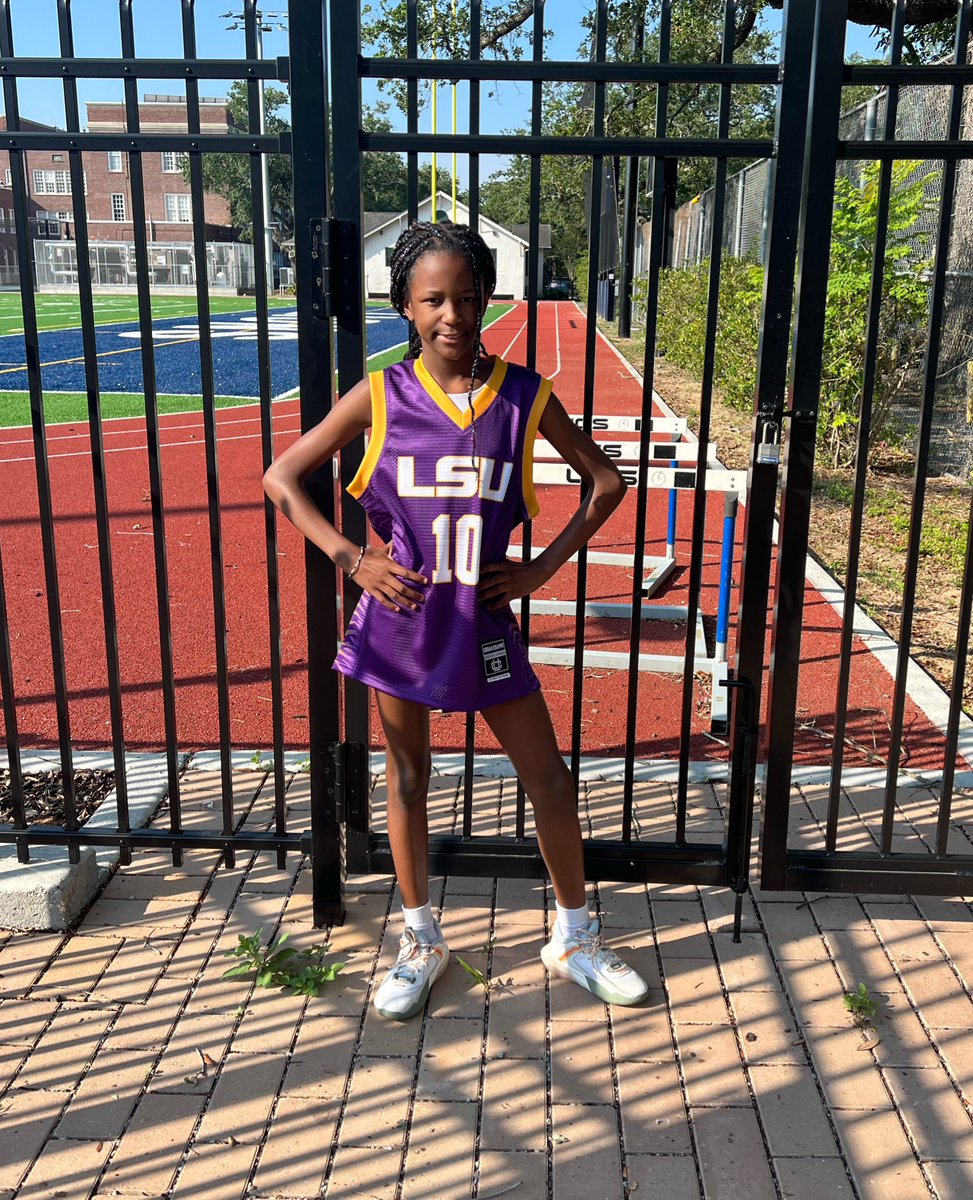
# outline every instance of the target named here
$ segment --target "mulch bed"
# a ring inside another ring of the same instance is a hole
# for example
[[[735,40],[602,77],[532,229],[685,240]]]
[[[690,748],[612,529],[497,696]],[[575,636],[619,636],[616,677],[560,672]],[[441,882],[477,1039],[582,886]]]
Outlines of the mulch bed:
[[[63,826],[65,819],[63,776],[62,771],[23,775],[24,802],[27,824],[45,824]],[[75,817],[78,824],[84,824],[114,787],[115,771],[80,770],[74,773],[75,793]],[[0,822],[13,823],[13,805],[9,772],[3,769],[0,773]]]

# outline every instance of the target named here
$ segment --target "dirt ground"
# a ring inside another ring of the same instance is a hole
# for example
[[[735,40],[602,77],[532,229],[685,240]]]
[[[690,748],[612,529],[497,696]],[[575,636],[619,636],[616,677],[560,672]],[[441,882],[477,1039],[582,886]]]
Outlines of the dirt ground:
[[[971,503],[970,488],[957,479],[946,477],[927,480],[910,653],[948,692],[952,690],[964,561]],[[914,483],[910,458],[890,455],[871,470],[867,481],[859,564],[858,604],[894,638],[899,639],[905,564]],[[854,476],[851,469],[818,468],[813,500],[809,549],[822,565],[843,584],[846,576]],[[752,415],[730,408],[716,393],[711,414],[711,441],[715,442],[720,460],[731,469],[746,469],[749,462]],[[677,413],[688,418],[694,431],[699,429],[700,385],[692,376],[662,359],[656,359],[655,389]],[[636,339],[619,339],[603,324],[603,330],[639,370],[643,363],[644,346]],[[967,661],[963,692],[963,710],[973,714],[973,664]]]

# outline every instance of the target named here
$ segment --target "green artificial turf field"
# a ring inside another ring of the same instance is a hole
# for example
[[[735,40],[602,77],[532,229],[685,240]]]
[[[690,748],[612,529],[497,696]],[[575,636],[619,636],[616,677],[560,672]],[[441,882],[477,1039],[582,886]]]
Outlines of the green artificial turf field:
[[[35,296],[38,330],[43,331],[75,328],[81,325],[80,301],[77,297],[66,294],[39,293]],[[93,299],[96,325],[138,321],[138,304],[135,295],[96,295]],[[182,317],[195,317],[197,313],[196,298],[190,295],[168,296],[152,295],[153,320]],[[0,296],[0,336],[24,332],[22,306],[19,292],[2,292]],[[210,301],[210,310],[214,315],[241,312],[254,312],[255,304],[253,297],[213,296]],[[294,307],[295,299],[291,296],[272,296],[268,301],[270,308]]]

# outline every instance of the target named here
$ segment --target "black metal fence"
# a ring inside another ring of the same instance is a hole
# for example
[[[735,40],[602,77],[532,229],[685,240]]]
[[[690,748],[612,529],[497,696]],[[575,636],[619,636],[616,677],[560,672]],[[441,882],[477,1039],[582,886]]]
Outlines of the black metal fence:
[[[968,839],[950,837],[973,588],[973,538],[968,534],[956,632],[954,669],[932,828],[921,837],[903,811],[898,791],[904,761],[903,741],[932,430],[937,401],[948,266],[958,238],[968,239],[968,228],[953,221],[958,167],[973,157],[969,108],[963,93],[973,79],[970,62],[971,2],[959,2],[952,60],[933,66],[902,66],[907,5],[895,3],[888,66],[843,66],[846,0],[821,0],[816,31],[799,248],[800,269],[790,401],[792,417],[786,453],[774,613],[767,733],[767,775],[762,843],[762,883],[766,887],[963,894],[973,862]],[[929,294],[927,342],[922,373],[922,394],[912,473],[912,498],[899,613],[899,633],[888,725],[879,745],[885,759],[883,797],[869,812],[867,845],[848,848],[839,844],[843,771],[853,670],[856,605],[869,465],[892,171],[895,160],[933,161],[940,165],[942,175]],[[792,845],[788,838],[797,690],[805,666],[801,662],[803,585],[815,467],[815,425],[822,388],[821,370],[829,263],[820,248],[831,244],[836,166],[845,160],[880,161],[878,208],[849,539],[847,547],[838,678],[827,806],[822,813],[823,838]],[[950,86],[948,125],[942,138],[922,141],[902,137],[896,123],[899,88]],[[873,140],[849,140],[838,136],[842,85],[864,83],[888,88],[882,128]]]
[[[584,350],[581,424],[590,433],[599,418],[596,308],[601,254],[603,175],[616,155],[635,161],[647,159],[652,183],[652,222],[640,428],[652,430],[659,273],[671,258],[672,215],[679,162],[697,156],[715,161],[717,202],[722,213],[728,157],[771,155],[775,161],[774,216],[769,236],[770,284],[765,311],[781,314],[791,309],[814,12],[804,5],[790,5],[785,20],[785,66],[733,62],[736,5],[726,4],[719,63],[693,64],[671,62],[673,4],[661,5],[659,61],[607,61],[608,3],[596,3],[590,62],[556,62],[543,59],[545,4],[534,5],[531,59],[507,61],[480,58],[481,5],[469,4],[469,58],[438,58],[419,44],[418,4],[406,4],[406,58],[362,56],[360,24],[347,7],[333,8],[330,33],[334,143],[334,220],[330,227],[344,270],[330,277],[336,293],[339,390],[345,390],[363,377],[367,361],[361,298],[363,266],[362,159],[368,152],[403,152],[408,163],[410,220],[418,214],[418,156],[435,152],[468,155],[470,222],[479,222],[480,155],[510,151],[510,137],[480,132],[480,89],[503,80],[531,84],[531,131],[516,137],[516,153],[529,156],[529,253],[525,359],[533,367],[538,353],[537,263],[543,163],[548,156],[582,156],[588,162],[588,274],[584,284]],[[638,443],[634,513],[624,537],[632,552],[624,635],[627,644],[622,775],[614,795],[616,819],[610,836],[591,836],[586,843],[587,870],[593,878],[666,879],[746,886],[753,772],[776,483],[776,445],[768,446],[751,468],[737,672],[729,684],[742,696],[735,710],[727,775],[733,779],[716,839],[694,837],[690,815],[691,745],[696,704],[697,626],[707,541],[706,504],[717,307],[722,247],[714,243],[696,464],[691,491],[692,510],[680,696],[670,761],[674,784],[669,826],[655,836],[638,833],[636,732],[642,688],[643,593],[649,527],[651,434]],[[471,716],[466,727],[462,792],[451,832],[432,836],[433,869],[492,874],[541,875],[544,865],[527,829],[523,789],[503,798],[510,808],[501,837],[476,833],[476,728]],[[572,697],[568,752],[576,780],[581,778],[586,694],[586,600],[590,584],[589,552],[580,552],[574,586],[571,672],[563,677]],[[781,429],[787,368],[788,322],[776,319],[764,326],[755,445]],[[669,128],[669,90],[676,83],[719,84],[720,104],[716,136],[695,139],[673,136]],[[730,120],[734,84],[777,84],[781,79],[777,137],[772,141],[731,137]],[[588,82],[593,133],[582,138],[543,129],[542,88],[556,82]],[[655,86],[655,128],[641,136],[610,136],[605,133],[606,88],[616,84]],[[419,83],[464,80],[470,92],[466,131],[420,133]],[[391,869],[388,841],[362,795],[348,810],[349,867],[354,870]],[[399,132],[369,132],[362,120],[362,79],[406,81],[406,130]],[[347,685],[344,736],[362,761],[371,739],[364,688]],[[363,516],[355,504],[346,500],[342,515],[353,540],[364,538]],[[524,602],[521,618],[525,639],[530,640],[543,604]],[[342,477],[350,480],[363,451],[360,446],[342,456]],[[625,222],[633,228],[635,195],[629,189]],[[347,582],[344,596],[349,609],[358,591]],[[531,530],[524,530],[523,555],[531,554]]]
[[[119,618],[111,520],[118,515],[109,492],[92,274],[77,271],[90,449],[79,475],[90,469],[97,536],[98,573],[106,652],[102,685],[108,696],[118,810],[117,831],[78,827],[69,676],[71,667],[64,637],[56,510],[53,503],[39,320],[30,270],[19,271],[31,420],[30,438],[36,479],[59,754],[65,801],[64,827],[26,826],[17,692],[7,597],[0,593],[0,676],[13,821],[0,830],[0,840],[17,843],[19,861],[28,862],[30,844],[64,844],[75,863],[82,845],[117,845],[126,864],[133,846],[168,846],[177,865],[185,848],[220,848],[229,866],[239,851],[274,850],[282,867],[286,851],[309,848],[308,835],[286,829],[277,536],[274,507],[264,502],[262,537],[265,552],[275,795],[274,829],[260,833],[238,829],[241,815],[234,810],[225,583],[226,579],[213,364],[212,312],[206,270],[196,272],[199,387],[202,401],[209,578],[199,589],[209,589],[213,615],[215,723],[222,781],[222,807],[218,829],[184,829],[180,801],[180,735],[173,651],[167,509],[180,501],[164,488],[143,161],[146,155],[172,151],[188,161],[195,262],[207,263],[202,156],[238,153],[249,157],[254,229],[266,226],[260,175],[262,155],[286,151],[279,138],[260,132],[259,89],[266,80],[286,79],[286,60],[264,61],[257,55],[258,15],[254,0],[245,0],[246,56],[242,59],[200,59],[196,43],[196,12],[193,0],[181,2],[182,57],[162,60],[138,50],[132,0],[116,5],[121,56],[92,59],[75,57],[75,17],[70,0],[56,2],[59,56],[38,59],[16,55],[11,2],[0,3],[0,48],[6,128],[2,143],[9,156],[19,263],[30,264],[28,152],[49,150],[67,162],[78,261],[88,263],[91,246],[84,169],[85,156],[110,152],[125,160],[131,199],[148,491],[160,657],[158,665],[168,777],[169,828],[131,829],[126,782],[125,685],[119,654]],[[262,253],[255,256],[255,333],[257,345],[260,437],[264,467],[273,459],[267,270]],[[142,79],[185,78],[186,129],[181,132],[141,132],[138,88]],[[247,81],[250,128],[220,132],[203,128],[200,113],[200,80]],[[122,80],[125,120],[122,132],[84,131],[78,90],[79,80]],[[21,118],[19,87],[21,79],[62,79],[66,129],[43,128]],[[314,162],[320,163],[319,192],[324,190],[324,143],[309,150],[300,177],[313,187]],[[324,60],[302,60],[305,71],[316,77],[324,106]],[[316,761],[318,787],[329,771],[325,736]],[[324,364],[325,387],[308,392],[308,407],[316,394],[327,399],[331,366]],[[314,869],[328,868],[327,845],[320,843]],[[306,417],[310,425],[323,409]]]
[[[246,55],[239,60],[197,58],[194,2],[182,1],[182,59],[138,56],[131,0],[118,3],[122,57],[81,60],[74,55],[71,0],[58,0],[59,58],[23,58],[14,53],[10,0],[0,0],[0,58],[20,262],[29,262],[27,153],[41,148],[67,155],[80,263],[90,253],[82,155],[110,150],[127,156],[132,195],[149,503],[171,821],[169,829],[131,830],[125,788],[124,682],[121,664],[93,293],[84,270],[78,277],[111,739],[119,790],[119,829],[98,833],[79,827],[75,807],[71,709],[37,308],[28,273],[22,272],[21,295],[59,754],[67,794],[64,828],[27,827],[23,799],[18,697],[4,571],[0,563],[0,683],[14,816],[0,840],[16,843],[22,862],[35,843],[118,844],[125,862],[133,846],[198,847],[219,847],[230,864],[236,851],[312,852],[316,924],[341,919],[343,871],[391,869],[389,841],[370,805],[370,717],[367,691],[330,670],[344,619],[358,595],[323,555],[306,547],[308,731],[313,820],[311,834],[287,829],[278,534],[273,507],[263,502],[275,820],[272,833],[239,832],[233,799],[232,672],[228,663],[226,580],[210,297],[203,273],[196,280],[204,441],[208,579],[213,615],[215,713],[223,796],[220,829],[183,830],[180,809],[180,738],[170,599],[166,493],[162,469],[143,162],[146,152],[173,151],[188,159],[196,262],[206,261],[202,156],[233,153],[248,155],[255,230],[264,228],[261,157],[289,153],[293,164],[301,429],[311,428],[366,371],[362,189],[363,154],[391,151],[407,157],[409,219],[419,211],[419,157],[434,152],[467,155],[470,221],[480,222],[481,155],[511,152],[509,136],[481,133],[481,89],[498,80],[531,84],[530,130],[512,148],[529,158],[525,363],[538,363],[541,173],[551,155],[587,159],[591,180],[585,308],[571,319],[584,331],[578,419],[589,433],[606,419],[599,402],[597,303],[604,173],[615,156],[650,168],[651,215],[638,443],[631,469],[635,504],[624,534],[629,563],[621,625],[624,712],[618,712],[620,779],[588,797],[587,867],[590,877],[747,885],[765,642],[771,603],[774,611],[763,848],[763,885],[958,891],[970,857],[946,854],[962,688],[953,687],[935,853],[922,857],[894,851],[895,806],[928,447],[941,330],[944,254],[936,259],[886,790],[879,842],[869,855],[836,848],[843,737],[835,735],[826,846],[796,849],[788,841],[794,723],[801,666],[801,624],[821,361],[835,167],[842,156],[882,159],[882,203],[887,211],[890,160],[931,157],[945,164],[938,246],[949,245],[954,174],[971,147],[960,135],[971,0],[959,4],[955,64],[932,68],[899,67],[905,4],[897,0],[890,67],[843,66],[847,0],[785,3],[780,64],[734,63],[735,3],[726,3],[719,62],[672,62],[673,2],[661,3],[657,60],[608,61],[608,0],[596,0],[591,61],[553,62],[544,59],[545,3],[534,5],[531,58],[507,61],[480,56],[481,3],[471,0],[468,57],[433,60],[419,44],[418,0],[406,3],[405,58],[363,55],[358,5],[291,0],[290,58],[267,62],[258,55],[258,11],[245,0]],[[645,698],[642,585],[657,515],[650,486],[660,275],[670,263],[679,165],[696,157],[715,163],[703,372],[694,463],[679,474],[692,507],[684,537],[684,631],[667,747],[652,756],[672,774],[672,798],[644,799],[638,721]],[[729,158],[771,160],[765,294],[737,600],[730,613],[729,734],[718,801],[698,820],[691,749],[699,728],[702,599],[714,545],[707,523],[714,370]],[[478,808],[476,726],[469,718],[462,750],[463,787],[431,842],[433,870],[498,875],[542,875],[522,787],[504,788],[492,826]],[[578,554],[564,689],[571,694],[564,746],[576,779],[583,782],[590,633],[586,618],[598,548]],[[894,140],[894,95],[905,80],[953,86],[948,137],[934,143]],[[836,132],[843,83],[888,84],[885,137],[865,143],[841,141]],[[847,709],[869,415],[866,385],[842,636],[838,726]],[[141,133],[137,87],[140,79],[186,78],[186,133]],[[257,253],[255,307],[262,465],[274,457],[267,265]],[[420,133],[419,83],[433,79],[465,81],[469,94],[465,133]],[[200,123],[200,79],[246,80],[249,131],[208,134]],[[671,133],[670,89],[679,83],[718,86],[721,101],[714,136],[687,139]],[[544,129],[543,87],[554,82],[584,82],[590,86],[592,133],[579,138]],[[78,80],[122,79],[127,129],[114,134],[82,131]],[[655,127],[635,137],[606,134],[606,93],[616,84],[655,88]],[[731,137],[733,88],[754,83],[778,88],[773,139]],[[34,77],[62,79],[67,129],[35,130],[20,120],[18,81]],[[362,80],[377,78],[405,83],[405,130],[377,133],[362,126]],[[363,514],[325,469],[308,482],[318,506],[357,542],[367,538]],[[293,132],[281,138],[260,133],[259,86],[272,78],[290,83]],[[957,679],[962,679],[973,597],[973,541],[967,551],[957,639]],[[780,447],[786,445],[782,517],[773,602],[770,590]],[[540,603],[524,603],[521,627],[530,644],[546,615]],[[341,482],[353,476],[363,444],[341,456]],[[627,189],[622,225],[631,246],[634,195]],[[877,317],[870,324],[866,379],[874,368]],[[793,361],[790,320],[800,262]],[[521,552],[531,554],[532,530],[526,527]]]

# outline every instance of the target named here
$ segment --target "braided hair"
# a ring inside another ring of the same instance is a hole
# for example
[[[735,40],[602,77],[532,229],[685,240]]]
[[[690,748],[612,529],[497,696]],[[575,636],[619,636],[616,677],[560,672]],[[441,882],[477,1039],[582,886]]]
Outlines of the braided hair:
[[[390,262],[390,304],[403,317],[416,262],[426,253],[454,254],[466,259],[472,275],[476,300],[476,325],[474,358],[467,400],[472,419],[474,389],[481,359],[487,354],[481,339],[485,297],[492,295],[496,284],[496,270],[492,254],[480,234],[469,226],[450,222],[413,221],[402,233],[394,246]],[[410,323],[409,344],[405,359],[417,359],[421,352],[421,340],[414,324]],[[475,420],[471,420],[474,461],[476,457],[476,439]]]

